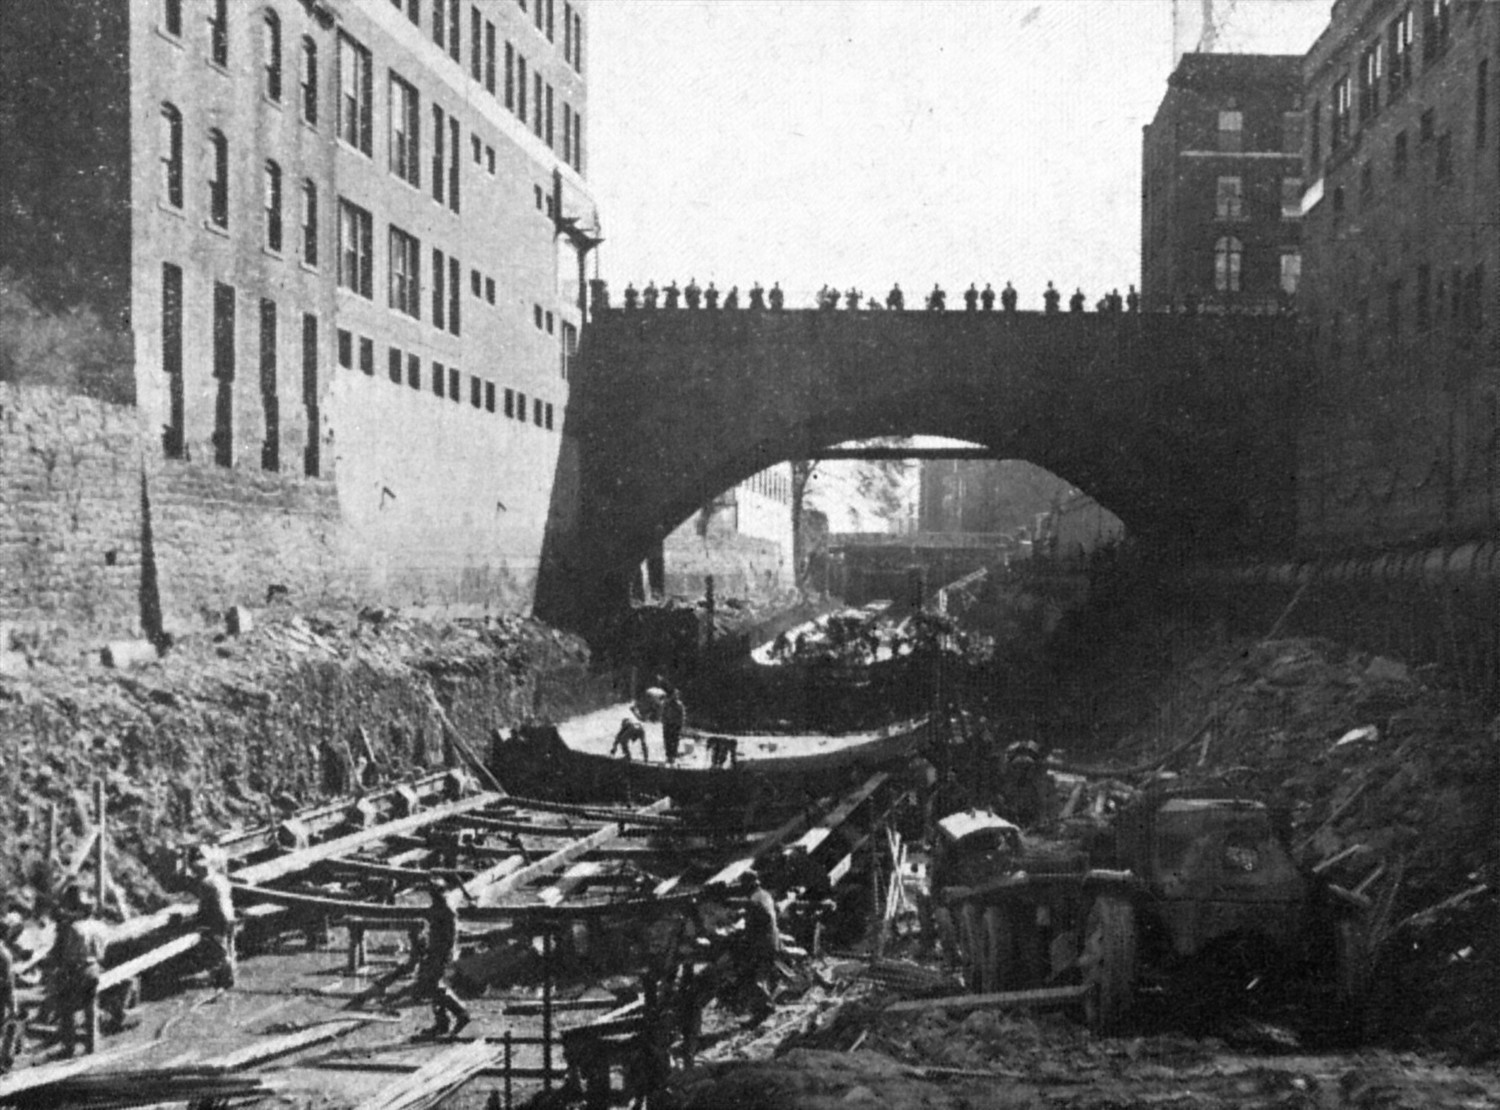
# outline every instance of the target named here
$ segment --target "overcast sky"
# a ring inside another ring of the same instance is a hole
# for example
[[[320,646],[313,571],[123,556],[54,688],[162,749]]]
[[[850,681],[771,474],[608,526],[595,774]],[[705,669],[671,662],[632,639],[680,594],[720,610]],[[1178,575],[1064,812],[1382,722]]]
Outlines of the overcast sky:
[[[824,282],[883,295],[898,280],[911,301],[941,281],[953,305],[970,281],[1015,282],[1025,307],[1035,307],[1048,278],[1068,292],[1080,284],[1090,298],[1138,280],[1140,134],[1163,95],[1174,55],[1172,0],[596,0],[591,4],[589,170],[606,236],[599,265],[617,300],[627,281],[738,284],[781,282],[791,307],[806,306]],[[1303,53],[1326,23],[1330,0],[1213,0],[1223,50]],[[1203,0],[1181,0],[1178,37],[1186,47],[1197,40]]]

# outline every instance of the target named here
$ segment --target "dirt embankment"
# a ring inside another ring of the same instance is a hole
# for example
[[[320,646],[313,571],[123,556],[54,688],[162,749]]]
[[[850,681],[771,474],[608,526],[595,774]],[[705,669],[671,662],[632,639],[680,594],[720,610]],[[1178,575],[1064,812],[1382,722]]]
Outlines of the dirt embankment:
[[[434,696],[475,751],[487,751],[490,728],[513,724],[532,712],[562,715],[603,704],[610,696],[608,678],[590,674],[586,645],[538,622],[508,617],[426,624],[385,611],[307,615],[276,608],[256,615],[254,627],[240,635],[183,638],[161,659],[127,671],[105,668],[96,654],[63,658],[37,648],[0,678],[0,884],[5,896],[31,902],[43,873],[48,808],[56,806],[60,860],[65,863],[92,823],[92,783],[101,777],[106,785],[114,878],[137,911],[163,897],[149,865],[166,849],[281,816],[336,789],[362,759],[367,736],[379,778],[400,777],[444,765],[445,745]]]

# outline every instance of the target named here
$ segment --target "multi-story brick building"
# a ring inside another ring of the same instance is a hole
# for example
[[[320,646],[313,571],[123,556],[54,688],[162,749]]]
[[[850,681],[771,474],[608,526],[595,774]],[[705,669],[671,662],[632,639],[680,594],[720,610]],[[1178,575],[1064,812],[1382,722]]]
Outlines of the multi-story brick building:
[[[462,600],[525,607],[539,558],[581,315],[582,258],[597,240],[598,219],[586,183],[586,0],[53,0],[4,6],[0,99],[5,225],[0,263],[54,305],[87,305],[131,336],[134,393],[144,432],[173,465],[271,472],[287,483],[330,483],[375,582],[406,600]]]
[[[1246,55],[1187,53],[1169,79],[1168,90],[1152,122],[1144,128],[1142,178],[1142,306],[1150,312],[1200,306],[1207,311],[1277,312],[1297,290],[1300,267],[1301,130],[1299,57],[1290,55]]]
[[[1313,338],[1314,366],[1300,466],[1300,533],[1309,545],[1329,549],[1360,546],[1370,535],[1405,536],[1413,542],[1456,541],[1492,534],[1500,518],[1500,375],[1494,285],[1500,266],[1500,145],[1494,87],[1500,62],[1500,4],[1443,0],[1336,0],[1328,26],[1307,54],[1305,280],[1299,301]]]

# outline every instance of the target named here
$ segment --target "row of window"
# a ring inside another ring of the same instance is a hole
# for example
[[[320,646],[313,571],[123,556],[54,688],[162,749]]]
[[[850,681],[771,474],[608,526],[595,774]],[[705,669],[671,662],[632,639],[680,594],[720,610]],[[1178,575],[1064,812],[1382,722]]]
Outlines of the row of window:
[[[500,392],[500,403],[497,407],[497,386],[493,381],[474,375],[468,375],[468,400],[471,407],[493,413],[499,408],[505,417],[524,422],[528,419],[528,394],[509,387]],[[424,389],[422,361],[419,355],[392,346],[387,349],[387,376],[392,383],[420,391]],[[464,376],[459,368],[432,360],[428,387],[435,396],[459,403],[464,399]],[[348,329],[337,329],[337,356],[339,366],[353,370],[356,363],[356,337]],[[550,431],[554,428],[555,411],[552,403],[533,397],[529,399],[531,422]],[[357,340],[359,370],[368,376],[375,376],[375,344],[372,338],[360,336]]]
[[[1485,305],[1485,274],[1482,262],[1468,270],[1455,265],[1447,274],[1435,270],[1426,262],[1415,267],[1409,300],[1405,279],[1397,278],[1386,282],[1385,297],[1386,334],[1391,342],[1402,340],[1408,312],[1417,333],[1425,335],[1439,327],[1447,327],[1467,343],[1484,327]],[[1370,298],[1362,296],[1354,304],[1352,324],[1355,335],[1355,356],[1362,361],[1368,358],[1372,327]],[[1330,326],[1334,360],[1340,359],[1343,351],[1343,313],[1334,312]]]
[[[1383,107],[1397,101],[1414,80],[1418,9],[1421,15],[1423,67],[1432,66],[1444,56],[1453,38],[1453,0],[1421,0],[1416,10],[1408,4],[1361,51],[1355,73],[1343,72],[1333,83],[1328,104],[1330,152],[1337,152],[1352,140],[1355,130],[1377,117]],[[1488,61],[1480,61],[1475,91],[1476,145],[1483,146],[1488,126]],[[1310,162],[1315,168],[1322,162],[1322,121],[1324,106],[1320,100],[1311,106]],[[1478,10],[1478,4],[1469,4],[1471,15]]]
[[[462,62],[462,0],[431,0],[430,32],[434,43],[456,62]],[[478,5],[470,5],[470,58],[471,74],[475,80],[482,80],[485,57],[494,58],[495,25],[483,18]],[[577,72],[582,73],[583,24],[581,15],[568,3],[564,3],[562,16],[564,60]],[[550,42],[556,42],[557,13],[556,0],[535,0],[533,17],[536,28]],[[421,26],[422,0],[391,0],[392,6],[404,11],[412,24]],[[527,10],[527,0],[517,0],[523,12]],[[489,82],[493,91],[493,78]]]
[[[1216,182],[1215,214],[1218,221],[1235,222],[1246,219],[1243,177],[1238,176],[1219,176]],[[1301,207],[1302,182],[1300,178],[1282,178],[1279,203],[1279,214],[1282,219],[1300,219]]]
[[[1436,185],[1450,184],[1455,179],[1455,165],[1451,130],[1438,134],[1434,110],[1429,108],[1420,115],[1418,135],[1418,153],[1432,150],[1433,180]],[[1408,132],[1403,128],[1392,137],[1390,172],[1392,180],[1399,182],[1406,180],[1410,171],[1411,158]],[[1373,158],[1360,165],[1358,177],[1358,191],[1362,206],[1375,200],[1376,168]],[[1347,203],[1345,187],[1341,185],[1334,188],[1331,201],[1333,217],[1337,220],[1345,214]],[[1488,62],[1482,62],[1482,74]]]
[[[746,490],[784,503],[790,503],[790,481],[787,475],[777,470],[760,471],[741,484]]]
[[[163,430],[163,452],[170,458],[187,458],[184,369],[184,278],[182,268],[172,263],[162,264],[162,368],[167,384],[168,413]],[[211,441],[217,466],[234,466],[237,307],[237,291],[227,283],[214,282],[212,322],[212,375],[216,383],[214,428]],[[274,472],[282,469],[278,351],[279,347],[279,314],[276,302],[264,297],[258,303],[259,375],[263,435],[260,454],[261,469]],[[303,313],[301,323],[302,388],[301,397],[307,433],[302,463],[305,475],[316,477],[321,472],[318,364],[319,320],[314,314]]]
[[[1232,235],[1221,235],[1214,242],[1214,288],[1217,292],[1231,294],[1243,292],[1243,277],[1245,248],[1242,240]],[[1289,296],[1296,294],[1300,282],[1301,268],[1301,254],[1298,248],[1279,248],[1279,262],[1278,285],[1280,292]]]

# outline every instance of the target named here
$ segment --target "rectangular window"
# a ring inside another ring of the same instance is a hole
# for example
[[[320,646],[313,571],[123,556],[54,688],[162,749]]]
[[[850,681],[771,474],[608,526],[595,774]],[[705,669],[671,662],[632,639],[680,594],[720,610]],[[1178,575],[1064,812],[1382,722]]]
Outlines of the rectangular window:
[[[1301,211],[1302,179],[1288,177],[1282,179],[1281,188],[1281,213],[1283,219],[1300,219]]]
[[[572,106],[566,101],[562,102],[562,137],[563,141],[562,158],[565,164],[572,165]]]
[[[528,67],[525,57],[517,54],[517,83],[516,114],[524,125],[528,119]]]
[[[1315,181],[1322,162],[1322,102],[1316,102],[1311,107],[1311,117],[1309,127],[1310,168],[1314,173]]]
[[[544,427],[548,430],[553,430],[554,424],[554,405],[549,402],[544,404]]]
[[[279,16],[273,11],[267,11],[263,17],[262,34],[264,92],[269,100],[280,103],[282,96],[282,50],[281,27]]]
[[[319,395],[318,376],[318,318],[312,314],[304,314],[302,334],[302,395],[306,433],[303,464],[305,476],[318,477],[321,471]]]
[[[494,305],[496,302],[496,285],[495,280],[491,277],[485,277],[485,299],[489,305]]]
[[[448,367],[448,399],[458,403],[461,399],[461,374],[459,368],[455,367]]]
[[[1387,28],[1389,98],[1394,101],[1411,82],[1413,70],[1414,15],[1409,7],[1392,21]]]
[[[1237,221],[1243,218],[1243,179],[1238,176],[1222,176],[1217,178],[1216,197],[1216,217],[1221,220]]]
[[[562,332],[560,348],[560,376],[565,380],[569,379],[571,371],[572,360],[576,357],[578,334],[576,326],[569,322],[565,321],[562,326]]]
[[[493,382],[485,381],[485,389],[484,406],[486,411],[493,414],[496,410],[496,387]]]
[[[449,116],[449,146],[450,162],[448,203],[451,210],[457,214],[460,210],[460,168],[461,160],[460,125],[457,117]]]
[[[493,177],[496,173],[496,152],[494,148],[487,145],[485,149],[486,161],[486,169],[488,174]]]
[[[302,41],[301,96],[301,110],[303,120],[310,125],[316,126],[318,119],[319,98],[318,93],[318,64],[317,45],[311,37],[304,37]]]
[[[575,12],[574,17],[575,22],[573,40],[573,65],[576,71],[581,74],[583,70],[583,21],[581,13]]]
[[[471,293],[476,297],[480,297],[482,293],[482,278],[479,270],[471,270],[471,279],[470,283],[471,289]]]
[[[166,33],[175,37],[180,37],[182,32],[182,0],[164,0],[163,7],[163,28]]]
[[[219,130],[211,130],[209,136],[209,160],[212,167],[212,175],[209,181],[209,200],[210,222],[216,227],[227,228],[229,224],[229,207],[228,192],[229,164],[227,140]]]
[[[482,31],[483,21],[478,7],[471,6],[470,41],[470,75],[474,81],[479,82],[483,81],[483,40]]]
[[[470,380],[470,400],[471,406],[477,409],[482,408],[483,402],[483,384],[480,378],[471,375]]]
[[[1419,118],[1419,138],[1421,143],[1430,143],[1435,137],[1435,114],[1433,109],[1429,108],[1423,111]]]
[[[512,43],[506,41],[504,50],[505,68],[504,105],[507,110],[515,111],[515,73],[516,55]]]
[[[461,0],[449,0],[449,32],[448,51],[452,60],[457,63],[462,64],[461,35]]]
[[[1240,152],[1243,148],[1243,112],[1236,110],[1220,110],[1218,114],[1218,150],[1225,152]]]
[[[477,134],[471,133],[471,152],[473,163],[482,167],[483,161],[483,142]]]
[[[446,370],[442,363],[434,361],[432,368],[432,388],[434,395],[440,398],[445,397],[446,387]]]
[[[554,315],[550,310],[545,313],[545,330],[549,335],[554,334]]]
[[[209,0],[207,17],[211,60],[217,66],[228,67],[228,24],[227,0]]]
[[[1280,288],[1285,295],[1292,296],[1296,294],[1300,283],[1301,261],[1300,249],[1284,249],[1280,255]]]
[[[1431,324],[1431,270],[1428,264],[1424,263],[1417,266],[1416,275],[1415,325],[1418,332],[1427,332]]]
[[[484,53],[484,82],[486,90],[492,96],[496,95],[497,77],[497,65],[496,50],[497,40],[495,24],[485,20],[484,29],[484,40],[485,44]]]
[[[268,250],[278,253],[282,251],[283,235],[282,194],[282,172],[280,167],[275,161],[268,161],[264,167],[264,186],[265,244]]]
[[[339,366],[345,368],[352,369],[354,365],[353,346],[353,336],[348,330],[340,328],[337,332],[337,357]]]
[[[449,332],[456,336],[460,335],[461,275],[461,263],[457,257],[450,256],[448,260],[449,271],[448,276],[449,307],[447,324]]]
[[[392,173],[414,186],[420,187],[420,115],[418,94],[416,88],[392,71],[389,75],[389,167]]]
[[[574,167],[580,174],[584,174],[584,148],[583,115],[580,110],[575,109],[573,118],[575,129],[575,133],[573,145]]]
[[[421,390],[421,360],[417,354],[412,353],[407,355],[407,383],[412,389]]]
[[[1424,63],[1433,63],[1446,51],[1451,36],[1451,0],[1425,0],[1424,5],[1423,51]]]
[[[389,308],[420,320],[420,243],[417,238],[392,225],[389,230]]]
[[[368,299],[373,299],[373,264],[372,255],[373,221],[371,213],[341,197],[339,203],[339,285]]]
[[[527,402],[527,395],[523,392],[518,392],[516,399],[516,419],[523,424],[526,422],[528,409]]]
[[[1489,83],[1488,79],[1489,59],[1480,59],[1476,73],[1474,126],[1476,148],[1484,148],[1488,126],[1488,117]]]
[[[175,265],[165,262],[162,269],[162,368],[167,382],[168,404],[168,418],[163,430],[163,449],[166,457],[176,459],[184,457],[185,439],[185,395],[183,377],[183,270]]]
[[[1393,142],[1393,154],[1392,167],[1393,177],[1398,180],[1404,179],[1408,163],[1408,139],[1407,134],[1403,129],[1395,135]]]
[[[432,320],[433,326],[441,330],[445,329],[446,299],[445,285],[446,281],[446,268],[444,251],[434,248],[432,252]]]
[[[394,384],[401,384],[403,379],[404,363],[404,356],[402,351],[392,346],[388,351],[388,378]]]
[[[539,399],[533,398],[533,423],[539,427],[543,426],[544,420],[544,415],[543,402]]]
[[[433,0],[432,7],[431,32],[434,43],[441,49],[445,47],[446,33],[446,0]]]
[[[368,337],[360,337],[359,345],[360,357],[360,370],[367,376],[373,377],[375,373],[374,340]]]
[[[550,41],[555,41],[555,0],[545,0],[546,7],[545,30],[546,37]]]
[[[537,137],[541,138],[544,133],[544,98],[543,89],[544,83],[540,69],[533,69],[532,91],[533,95],[533,107],[532,130]]]
[[[509,388],[505,388],[503,392],[503,409],[504,415],[508,418],[514,418],[515,412],[515,393],[513,389]]]
[[[445,196],[444,171],[446,163],[445,142],[446,131],[444,110],[438,105],[434,104],[432,109],[433,125],[432,188],[432,198],[442,204]]]
[[[565,2],[563,10],[564,58],[570,65],[572,60],[573,16],[571,4]]]
[[[277,348],[278,344],[278,323],[276,303],[263,298],[260,303],[260,390],[262,403],[264,430],[261,457],[261,469],[274,473],[280,470],[280,434]]]
[[[370,51],[345,33],[340,32],[339,41],[340,96],[339,103],[338,134],[343,142],[369,156],[372,150],[373,92],[373,71]]]
[[[170,207],[181,209],[183,205],[183,145],[182,118],[179,110],[173,104],[163,103],[161,110],[161,148],[160,159],[162,171],[162,184],[163,198]]]
[[[216,381],[215,423],[213,437],[215,465],[226,467],[233,466],[233,383],[235,375],[235,290],[230,286],[216,282],[214,288],[213,313],[213,375]]]
[[[318,193],[316,184],[310,179],[306,179],[303,184],[302,235],[302,244],[303,262],[310,267],[317,267],[319,263],[318,241],[319,237],[318,210]]]
[[[1352,93],[1349,75],[1345,74],[1336,81],[1333,87],[1333,100],[1331,116],[1331,131],[1330,142],[1333,150],[1339,150],[1352,134]]]
[[[1359,70],[1359,110],[1361,126],[1376,115],[1380,107],[1380,95],[1382,80],[1383,49],[1381,41],[1377,40],[1366,47],[1361,55]]]
[[[554,148],[554,88],[550,83],[545,86],[545,141],[550,148]]]
[[[1436,151],[1435,176],[1438,183],[1444,184],[1451,183],[1454,177],[1454,170],[1452,134],[1449,130],[1438,137]]]
[[[543,8],[546,0],[533,0],[533,19],[535,26],[538,31],[542,30],[544,26],[544,13]]]

